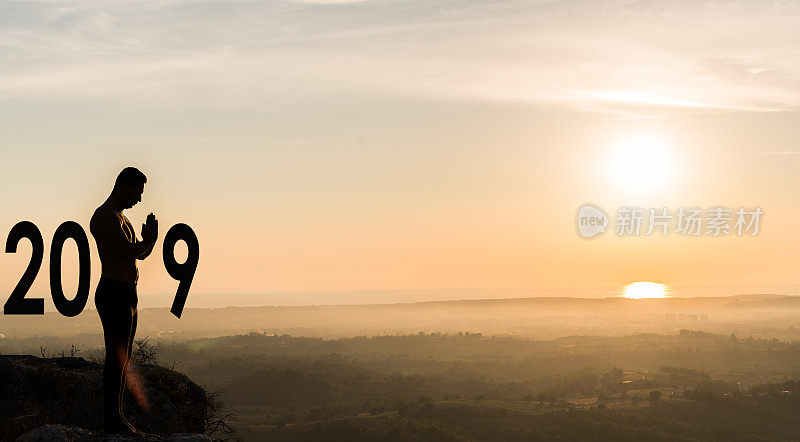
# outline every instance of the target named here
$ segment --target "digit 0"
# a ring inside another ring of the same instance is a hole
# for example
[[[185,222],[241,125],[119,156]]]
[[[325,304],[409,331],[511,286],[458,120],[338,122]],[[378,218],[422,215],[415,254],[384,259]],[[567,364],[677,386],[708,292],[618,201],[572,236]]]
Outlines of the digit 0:
[[[63,315],[67,317],[74,317],[82,312],[87,302],[90,289],[90,253],[88,239],[84,230],[79,224],[73,221],[68,221],[61,224],[55,232],[52,242],[50,254],[50,283],[51,293],[56,309]],[[77,243],[79,259],[79,282],[76,297],[69,301],[64,295],[61,277],[61,259],[64,242],[71,237]]]
[[[186,301],[191,284],[197,268],[199,257],[199,245],[197,237],[193,230],[186,224],[180,223],[171,227],[165,236],[163,246],[163,253],[164,263],[167,271],[172,278],[180,281],[176,295],[171,308],[171,312],[178,318],[180,318]],[[174,253],[175,246],[178,240],[182,240],[187,244],[188,254],[186,261],[181,264],[176,261]]]

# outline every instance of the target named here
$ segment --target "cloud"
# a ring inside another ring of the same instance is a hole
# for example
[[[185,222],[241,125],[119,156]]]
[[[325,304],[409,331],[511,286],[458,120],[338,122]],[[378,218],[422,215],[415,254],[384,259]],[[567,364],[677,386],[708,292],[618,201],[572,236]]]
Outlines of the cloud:
[[[752,1],[680,3],[608,1],[523,2],[511,0],[488,3],[460,0],[426,2],[325,0],[271,2],[161,1],[14,2],[1,4],[0,8],[0,98],[46,100],[55,97],[156,97],[191,100],[199,96],[226,101],[255,100],[296,91],[312,94],[341,94],[557,105],[604,112],[725,111],[782,111],[800,108],[800,58],[796,25],[800,18],[800,6],[793,3]],[[323,8],[318,6],[348,3],[347,8]]]
[[[306,4],[325,5],[334,5],[345,4],[360,3],[365,2],[371,0],[286,0],[296,3]]]

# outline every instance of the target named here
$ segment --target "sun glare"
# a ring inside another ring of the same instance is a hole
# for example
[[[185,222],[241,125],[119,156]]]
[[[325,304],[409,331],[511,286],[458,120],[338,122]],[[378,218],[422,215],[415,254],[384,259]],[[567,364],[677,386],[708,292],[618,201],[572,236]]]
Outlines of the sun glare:
[[[611,172],[615,180],[626,190],[646,190],[661,186],[666,182],[670,167],[670,156],[663,139],[653,136],[637,136],[624,139],[619,143],[613,154],[611,165]]]
[[[650,282],[633,282],[626,287],[624,291],[624,297],[632,299],[655,298],[665,298],[667,295],[666,285]]]

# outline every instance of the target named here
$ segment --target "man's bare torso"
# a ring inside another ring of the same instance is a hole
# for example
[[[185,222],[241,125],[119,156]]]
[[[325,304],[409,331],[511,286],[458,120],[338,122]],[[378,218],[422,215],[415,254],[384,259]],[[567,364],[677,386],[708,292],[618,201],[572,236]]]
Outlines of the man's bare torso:
[[[125,245],[138,243],[133,226],[124,214],[109,207],[104,204],[97,208],[90,221],[90,231],[96,242],[101,262],[102,272],[101,277],[117,281],[134,284],[138,281],[138,270],[136,264],[136,257],[124,254]]]

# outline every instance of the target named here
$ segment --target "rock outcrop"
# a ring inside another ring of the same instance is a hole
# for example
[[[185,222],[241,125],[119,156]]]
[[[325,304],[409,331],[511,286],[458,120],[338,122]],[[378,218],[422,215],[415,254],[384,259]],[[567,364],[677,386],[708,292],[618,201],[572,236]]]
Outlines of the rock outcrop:
[[[103,425],[102,365],[76,357],[42,358],[32,356],[0,355],[0,441],[13,440],[24,435],[23,440],[33,441],[58,440],[104,440],[101,433]],[[140,381],[137,390],[146,401],[146,407],[139,407],[128,390],[125,394],[123,411],[127,419],[140,431],[165,437],[179,433],[205,433],[210,401],[205,391],[184,375],[160,366],[146,364],[136,367]],[[109,440],[147,440],[147,439],[117,439]]]
[[[17,438],[15,442],[49,442],[76,441],[87,442],[91,441],[104,442],[176,442],[210,442],[211,438],[206,435],[182,433],[176,433],[167,438],[125,435],[109,435],[91,431],[74,426],[56,425],[44,425],[24,434]]]

